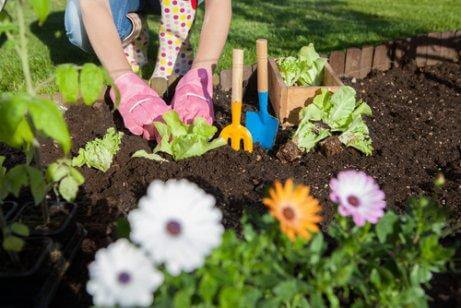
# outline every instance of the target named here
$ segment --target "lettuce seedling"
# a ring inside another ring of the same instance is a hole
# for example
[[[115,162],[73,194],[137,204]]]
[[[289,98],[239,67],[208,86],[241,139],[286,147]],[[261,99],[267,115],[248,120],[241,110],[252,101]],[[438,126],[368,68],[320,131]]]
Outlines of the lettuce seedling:
[[[307,152],[314,148],[318,142],[334,134],[338,135],[339,140],[347,146],[353,147],[367,155],[371,155],[373,150],[368,128],[363,119],[363,115],[372,116],[372,111],[368,104],[361,100],[356,100],[356,93],[354,89],[348,86],[342,87],[334,94],[323,88],[320,94],[315,97],[312,103],[302,109],[299,116],[300,122],[298,127],[293,136],[293,141],[297,144],[299,148]]]
[[[80,148],[77,156],[72,159],[72,166],[80,167],[84,165],[91,168],[95,168],[104,172],[105,172],[109,169],[111,165],[113,160],[113,156],[119,151],[123,135],[125,135],[121,132],[118,132],[112,127],[107,130],[107,131],[103,138],[98,138],[94,140],[87,143],[84,148]]]
[[[281,75],[286,85],[291,86],[295,85],[300,86],[312,86],[321,85],[323,80],[323,72],[327,59],[321,57],[315,50],[314,46],[311,42],[309,45],[301,48],[298,54],[298,57],[290,57],[282,58],[277,61]]]
[[[217,131],[216,127],[209,124],[202,118],[196,118],[191,125],[187,125],[182,122],[175,111],[168,111],[163,116],[164,122],[153,122],[161,138],[161,140],[154,150],[154,154],[161,152],[166,153],[172,156],[174,160],[180,160],[196,156],[200,156],[209,151],[227,144],[222,138],[218,138],[211,140]],[[161,160],[159,156],[153,156],[141,150],[135,153],[132,157],[143,157],[155,160]]]

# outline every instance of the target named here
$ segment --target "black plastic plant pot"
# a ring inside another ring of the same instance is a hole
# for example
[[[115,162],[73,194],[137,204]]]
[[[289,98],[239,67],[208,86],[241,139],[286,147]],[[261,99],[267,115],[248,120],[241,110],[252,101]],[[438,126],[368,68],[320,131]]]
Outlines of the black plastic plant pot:
[[[51,226],[46,228],[42,228],[43,220],[41,214],[41,208],[32,204],[28,204],[18,211],[17,215],[15,216],[14,220],[26,224],[30,229],[30,237],[50,237],[55,241],[63,245],[66,244],[76,231],[76,225],[77,205],[73,203],[67,203],[63,202],[58,204],[48,204],[51,215]],[[55,219],[52,214],[60,212],[60,219]]]
[[[18,299],[25,298],[33,298],[39,292],[47,278],[54,269],[53,263],[51,257],[51,252],[53,248],[53,241],[49,238],[35,239],[27,239],[24,250],[16,255],[20,263],[12,262],[12,257],[7,255],[3,250],[0,260],[4,264],[0,268],[0,307],[18,307]]]
[[[75,232],[66,244],[62,249],[58,249],[57,245],[49,238],[35,239],[27,240],[27,242],[42,242],[46,243],[43,250],[40,254],[32,268],[14,273],[0,273],[0,307],[33,307],[44,308],[49,306],[58,288],[62,278],[72,262],[84,239],[87,233],[85,229],[80,224],[76,224]],[[38,248],[33,246],[30,248]]]
[[[19,204],[13,201],[5,201],[1,206],[7,222],[10,222],[12,218],[14,218],[15,215],[19,209]]]
[[[72,262],[77,252],[81,246],[82,242],[88,232],[81,225],[77,223],[76,226],[76,231],[69,241],[65,246],[63,250],[63,262],[60,267],[49,276],[39,293],[34,298],[34,303],[29,303],[35,307],[48,307],[51,303],[54,297],[62,278]]]

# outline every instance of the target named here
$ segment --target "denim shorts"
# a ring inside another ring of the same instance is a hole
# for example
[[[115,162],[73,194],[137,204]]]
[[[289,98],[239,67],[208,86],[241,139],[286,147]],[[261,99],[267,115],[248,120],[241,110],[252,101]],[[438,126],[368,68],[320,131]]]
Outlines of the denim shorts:
[[[160,15],[160,0],[107,0],[109,1],[115,25],[121,39],[122,40],[130,34],[132,30],[132,22],[127,18],[127,14],[133,12],[138,12],[144,14],[156,14]],[[65,25],[66,33],[70,42],[85,51],[89,51],[92,50],[83,24],[80,7],[80,0],[68,0],[67,6],[65,12]]]

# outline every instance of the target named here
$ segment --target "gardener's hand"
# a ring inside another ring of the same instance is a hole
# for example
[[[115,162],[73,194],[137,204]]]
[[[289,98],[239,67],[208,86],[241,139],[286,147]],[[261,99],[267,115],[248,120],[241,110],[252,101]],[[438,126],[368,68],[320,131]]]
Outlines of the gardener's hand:
[[[200,68],[196,68],[191,70],[185,75],[181,79],[176,87],[175,94],[172,101],[172,105],[174,109],[179,115],[181,119],[184,123],[189,124],[197,117],[203,117],[209,124],[213,123],[214,114],[212,97],[213,95],[212,78],[211,69]]]
[[[123,119],[125,127],[131,132],[136,135],[141,135],[146,139],[150,140],[155,138],[155,131],[152,122],[162,120],[162,114],[171,109],[157,93],[148,86],[142,79],[132,72],[128,72],[118,77],[114,82],[120,93],[120,103],[118,109]],[[115,101],[115,94],[112,89],[110,94],[113,101]]]

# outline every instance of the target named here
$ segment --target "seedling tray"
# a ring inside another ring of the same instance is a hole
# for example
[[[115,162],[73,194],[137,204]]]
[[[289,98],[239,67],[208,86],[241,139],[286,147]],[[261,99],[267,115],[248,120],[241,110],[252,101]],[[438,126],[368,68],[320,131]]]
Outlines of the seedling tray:
[[[287,86],[283,80],[276,62],[274,59],[269,59],[269,95],[271,103],[276,115],[284,127],[297,124],[298,120],[298,115],[301,108],[309,104],[318,92],[323,88],[333,92],[339,89],[343,84],[331,67],[327,62],[325,66],[324,75],[323,86],[310,86],[306,87],[294,86]]]

